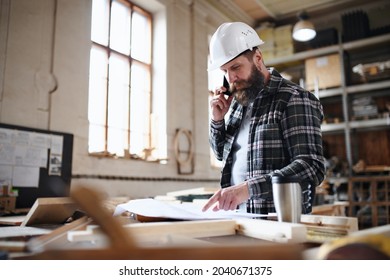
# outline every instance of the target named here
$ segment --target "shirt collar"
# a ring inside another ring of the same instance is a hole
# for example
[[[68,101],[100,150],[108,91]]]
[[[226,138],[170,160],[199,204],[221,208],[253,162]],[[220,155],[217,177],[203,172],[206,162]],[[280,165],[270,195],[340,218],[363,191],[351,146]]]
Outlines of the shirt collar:
[[[268,68],[268,70],[270,74],[270,78],[267,85],[265,86],[263,94],[273,93],[276,92],[282,82],[283,78],[276,69],[272,68]]]

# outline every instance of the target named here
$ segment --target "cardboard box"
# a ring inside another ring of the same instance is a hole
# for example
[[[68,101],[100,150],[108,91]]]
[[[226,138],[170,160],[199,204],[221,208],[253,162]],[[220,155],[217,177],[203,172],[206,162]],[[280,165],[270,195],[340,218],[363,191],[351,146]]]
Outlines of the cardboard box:
[[[273,60],[275,57],[274,49],[270,50],[262,50],[263,59],[265,62],[267,64],[269,60]]]
[[[270,27],[266,28],[259,28],[256,30],[258,34],[263,41],[264,43],[261,47],[262,50],[273,50],[274,46],[275,48],[274,33],[274,28]]]
[[[15,210],[16,198],[17,197],[9,196],[1,196],[0,199],[0,214],[1,214],[14,211]]]
[[[293,45],[292,30],[292,25],[283,25],[285,26],[280,26],[275,28],[274,33],[275,43],[276,47],[282,47],[286,45]]]
[[[276,58],[282,57],[289,56],[294,54],[294,49],[293,45],[285,45],[287,46],[279,47],[275,48],[275,54],[274,54]]]
[[[340,56],[337,54],[334,54],[325,56],[307,59],[305,62],[306,82],[306,90],[314,90],[318,81],[318,89],[324,89],[342,86],[341,85],[341,79],[342,75],[341,71]]]

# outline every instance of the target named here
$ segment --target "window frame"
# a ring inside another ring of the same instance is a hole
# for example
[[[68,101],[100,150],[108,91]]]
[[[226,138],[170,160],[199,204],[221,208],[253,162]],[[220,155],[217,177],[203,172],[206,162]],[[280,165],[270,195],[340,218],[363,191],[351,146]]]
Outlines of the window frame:
[[[155,148],[151,147],[153,131],[152,132],[151,118],[153,111],[152,104],[153,106],[153,90],[152,86],[153,78],[153,14],[134,3],[129,0],[106,0],[108,3],[108,18],[107,45],[93,41],[91,35],[91,51],[96,48],[102,51],[107,55],[106,72],[105,105],[104,128],[104,150],[102,151],[91,152],[88,147],[88,154],[91,156],[113,158],[135,159],[148,160],[147,155]],[[128,122],[126,130],[127,144],[123,145],[124,151],[124,155],[119,155],[110,153],[108,145],[109,139],[109,129],[113,127],[109,125],[109,115],[110,77],[110,58],[115,55],[127,61],[129,68],[128,108],[128,112],[127,120]],[[130,49],[128,55],[114,49],[110,45],[112,8],[113,2],[117,2],[126,6],[127,6],[130,12],[130,23],[132,23],[134,13],[137,13],[143,16],[147,21],[150,39],[149,37],[150,46],[149,47],[148,59],[149,63],[145,62],[133,57],[131,50],[132,25],[130,25],[129,35],[130,41]],[[132,66],[135,64],[141,65],[149,75],[149,92],[148,90],[149,97],[147,109],[149,118],[148,120],[147,137],[148,139],[146,145],[143,146],[143,156],[139,154],[130,154],[131,142],[131,133],[132,129],[131,122],[131,116],[132,82],[131,84]],[[90,145],[90,139],[91,135],[89,131],[88,136],[88,145]],[[88,116],[89,125],[88,123],[89,130],[92,125]],[[92,96],[89,88],[89,98]]]

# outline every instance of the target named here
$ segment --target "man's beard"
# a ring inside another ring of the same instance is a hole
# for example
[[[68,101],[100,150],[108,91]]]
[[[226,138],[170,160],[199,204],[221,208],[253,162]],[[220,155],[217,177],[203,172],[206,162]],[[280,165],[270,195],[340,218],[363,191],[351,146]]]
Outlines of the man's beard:
[[[235,82],[230,86],[230,90],[234,95],[236,99],[241,105],[246,106],[251,103],[252,103],[259,93],[263,88],[265,83],[264,81],[265,79],[263,74],[259,71],[255,65],[253,65],[250,77],[246,80],[239,80]],[[238,84],[241,89],[236,89]]]

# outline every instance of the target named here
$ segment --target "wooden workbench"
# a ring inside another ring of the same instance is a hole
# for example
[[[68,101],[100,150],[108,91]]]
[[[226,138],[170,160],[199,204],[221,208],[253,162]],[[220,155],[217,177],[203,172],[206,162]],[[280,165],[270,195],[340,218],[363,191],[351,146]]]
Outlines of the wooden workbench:
[[[54,230],[50,233],[31,240],[26,244],[26,251],[24,255],[17,255],[14,259],[182,259],[298,259],[315,258],[315,255],[305,253],[319,247],[324,243],[347,236],[358,231],[356,218],[313,215],[302,215],[300,224],[281,223],[274,220],[254,219],[182,221],[160,221],[142,222],[125,217],[114,217],[101,206],[99,196],[88,188],[79,188],[77,192],[73,194],[73,198],[88,215],[67,225]]]

